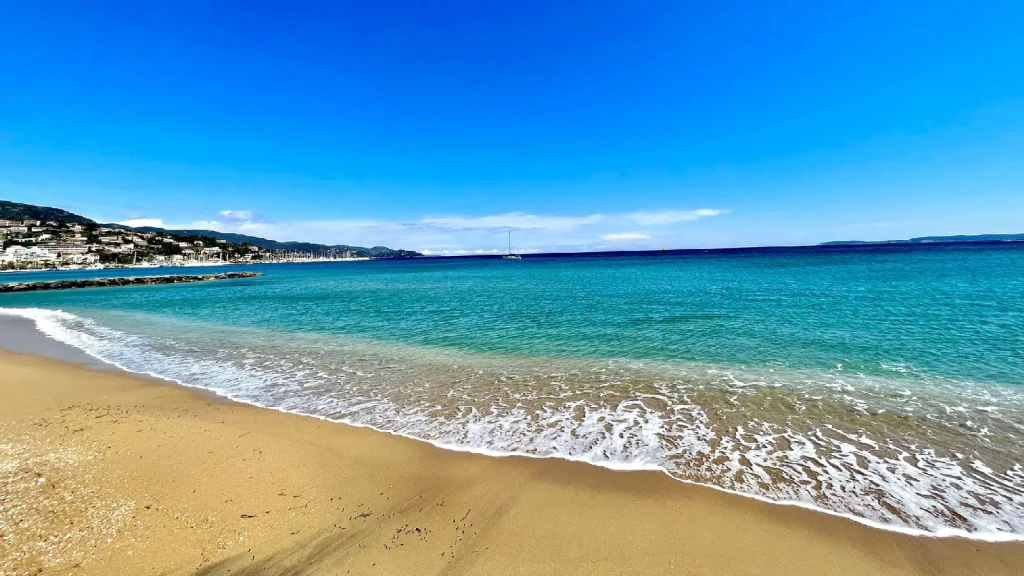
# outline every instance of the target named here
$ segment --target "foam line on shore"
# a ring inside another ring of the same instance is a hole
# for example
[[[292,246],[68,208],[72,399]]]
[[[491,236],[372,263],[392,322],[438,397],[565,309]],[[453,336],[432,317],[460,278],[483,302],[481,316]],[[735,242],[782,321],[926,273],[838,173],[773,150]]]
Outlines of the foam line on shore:
[[[81,351],[90,356],[126,372],[150,377],[180,385],[189,388],[207,391],[232,401],[285,413],[311,417],[324,421],[368,429],[426,443],[441,449],[493,457],[522,457],[536,459],[556,459],[587,464],[617,471],[659,471],[677,481],[771,504],[796,507],[850,520],[869,527],[910,536],[938,538],[955,537],[987,542],[1024,542],[1024,535],[1002,532],[970,532],[953,528],[945,528],[933,531],[888,524],[820,507],[808,502],[791,500],[778,500],[755,494],[733,490],[719,486],[679,478],[670,474],[663,466],[611,461],[597,461],[589,458],[558,454],[536,454],[513,451],[501,451],[441,442],[346,419],[339,419],[268,405],[214,388],[185,382],[156,372],[132,369],[87,349],[59,336],[63,328],[49,321],[47,316],[53,314],[73,316],[63,311],[38,308],[0,308],[0,314],[20,317],[32,320],[35,329],[54,341]]]

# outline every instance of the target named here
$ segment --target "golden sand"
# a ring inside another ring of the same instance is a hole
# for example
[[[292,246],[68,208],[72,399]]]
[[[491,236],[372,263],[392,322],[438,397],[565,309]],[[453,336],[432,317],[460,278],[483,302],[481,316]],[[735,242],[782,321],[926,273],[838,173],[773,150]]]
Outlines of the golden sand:
[[[828,574],[1024,574],[1024,545],[904,536],[798,508],[772,505],[674,481],[661,473],[619,472],[552,459],[492,458],[437,449],[427,444],[376,432],[229,402],[177,386],[40,358],[0,352],[0,574],[627,574],[759,575]]]

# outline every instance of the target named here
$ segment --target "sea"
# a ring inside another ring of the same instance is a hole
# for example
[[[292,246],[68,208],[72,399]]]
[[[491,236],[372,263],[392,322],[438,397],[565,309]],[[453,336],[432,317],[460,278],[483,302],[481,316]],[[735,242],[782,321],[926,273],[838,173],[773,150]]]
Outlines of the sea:
[[[792,248],[530,256],[521,259],[447,258],[248,266],[262,277],[192,284],[86,289],[0,295],[0,314],[27,318],[43,334],[118,367],[218,393],[233,400],[416,438],[446,448],[490,455],[564,458],[616,469],[659,470],[673,478],[784,505],[797,505],[903,533],[1024,541],[1024,244]],[[0,275],[0,283],[117,274],[124,271]]]

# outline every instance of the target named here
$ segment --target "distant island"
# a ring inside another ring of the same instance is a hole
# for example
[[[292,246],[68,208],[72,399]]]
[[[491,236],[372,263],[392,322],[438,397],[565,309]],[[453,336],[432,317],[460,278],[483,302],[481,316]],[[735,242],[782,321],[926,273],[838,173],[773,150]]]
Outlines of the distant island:
[[[418,252],[378,246],[370,248],[346,245],[327,245],[304,242],[281,242],[253,236],[205,230],[171,230],[149,227],[132,227],[114,223],[104,224],[61,209],[0,200],[0,268],[9,270],[72,267],[191,265],[322,260],[344,260],[378,258],[407,258],[421,256]]]
[[[857,240],[823,242],[820,246],[846,246],[869,245],[895,245],[949,243],[982,243],[1005,242],[1019,242],[1024,241],[1024,233],[1019,234],[992,234],[970,235],[936,236],[919,237],[901,240],[865,241]]]

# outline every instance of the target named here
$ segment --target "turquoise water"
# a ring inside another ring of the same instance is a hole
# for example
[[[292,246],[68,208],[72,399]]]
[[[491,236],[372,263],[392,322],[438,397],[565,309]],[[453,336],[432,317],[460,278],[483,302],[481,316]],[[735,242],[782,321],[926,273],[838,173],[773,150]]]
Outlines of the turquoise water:
[[[772,500],[807,505],[897,529],[998,538],[1024,536],[1024,245],[725,251],[660,255],[541,257],[512,261],[493,259],[431,259],[250,267],[266,274],[258,279],[199,284],[31,293],[0,296],[6,311],[32,317],[47,334],[132,370],[153,373],[245,401],[401,433],[458,449],[574,458],[617,468],[661,468],[675,477]],[[0,281],[45,279],[34,274],[0,277]]]

